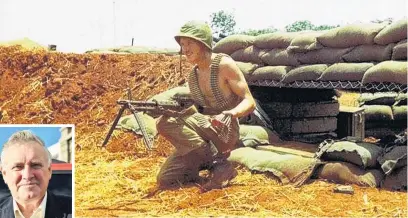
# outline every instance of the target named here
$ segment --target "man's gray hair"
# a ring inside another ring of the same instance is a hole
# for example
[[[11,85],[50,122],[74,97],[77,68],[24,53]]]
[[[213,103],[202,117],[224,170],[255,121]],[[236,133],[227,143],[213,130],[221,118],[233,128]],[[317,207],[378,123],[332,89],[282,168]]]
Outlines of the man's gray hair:
[[[51,153],[49,151],[46,147],[45,144],[42,139],[41,139],[36,135],[29,130],[22,130],[11,135],[7,142],[4,144],[1,153],[1,164],[3,164],[3,162],[5,155],[5,151],[9,148],[17,144],[23,143],[34,142],[38,143],[39,144],[43,147],[47,154],[48,158],[47,157],[48,163],[48,167],[51,165],[52,159]]]

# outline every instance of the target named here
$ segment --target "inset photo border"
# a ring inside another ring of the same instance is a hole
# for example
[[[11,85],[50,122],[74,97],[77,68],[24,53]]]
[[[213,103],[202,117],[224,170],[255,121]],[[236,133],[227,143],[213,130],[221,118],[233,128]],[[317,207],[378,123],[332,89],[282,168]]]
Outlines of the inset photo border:
[[[13,203],[15,199],[16,195],[20,195],[20,190],[10,191],[14,186],[19,188],[22,183],[27,182],[26,178],[22,177],[14,182],[9,182],[6,184],[5,180],[15,180],[6,176],[7,172],[15,173],[17,171],[23,170],[23,172],[18,172],[19,175],[27,172],[24,165],[32,171],[32,181],[41,182],[41,178],[36,178],[36,176],[42,177],[42,173],[33,173],[36,169],[36,163],[29,164],[24,161],[9,161],[15,165],[9,167],[9,163],[3,163],[3,159],[7,159],[13,156],[22,160],[28,156],[15,155],[9,151],[14,141],[7,142],[13,138],[20,144],[26,138],[30,141],[36,142],[36,138],[40,140],[47,149],[51,158],[51,177],[47,189],[47,199],[46,214],[55,217],[75,217],[74,210],[75,183],[74,182],[75,169],[74,165],[75,159],[75,124],[0,124],[0,150],[1,152],[0,167],[2,174],[0,178],[0,207],[4,207],[8,205],[12,208],[14,204],[7,204],[7,202]],[[8,144],[6,152],[3,151],[3,145]],[[51,204],[57,204],[58,212]],[[53,202],[48,200],[56,200],[61,203]],[[59,205],[63,202],[67,205]],[[13,207],[9,212],[13,213]],[[66,204],[70,201],[70,206]],[[49,204],[52,209],[48,208]],[[5,208],[0,208],[1,211]]]

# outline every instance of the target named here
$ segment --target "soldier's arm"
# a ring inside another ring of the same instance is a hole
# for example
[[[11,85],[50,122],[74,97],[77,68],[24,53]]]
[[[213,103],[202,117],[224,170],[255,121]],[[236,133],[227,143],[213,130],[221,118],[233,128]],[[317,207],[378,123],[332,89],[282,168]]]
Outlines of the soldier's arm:
[[[236,107],[230,110],[222,112],[225,114],[231,114],[235,118],[243,117],[251,113],[255,108],[255,101],[250,91],[247,83],[245,79],[243,74],[236,64],[234,60],[228,57],[223,57],[220,66],[220,73],[227,83],[230,88],[232,92],[239,96],[242,100]]]

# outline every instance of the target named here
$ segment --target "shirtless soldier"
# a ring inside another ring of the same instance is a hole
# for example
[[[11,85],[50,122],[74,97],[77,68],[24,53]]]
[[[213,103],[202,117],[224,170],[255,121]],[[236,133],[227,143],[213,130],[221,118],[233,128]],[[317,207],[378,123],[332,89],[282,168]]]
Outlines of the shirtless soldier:
[[[231,150],[235,148],[239,138],[239,126],[238,119],[251,113],[255,107],[255,102],[242,73],[232,58],[224,54],[218,54],[212,53],[212,35],[210,27],[205,22],[191,21],[182,26],[179,34],[174,37],[181,47],[181,51],[189,62],[195,65],[188,78],[188,82],[191,95],[195,102],[196,108],[200,108],[200,112],[194,109],[187,112],[182,117],[169,117],[164,115],[158,120],[157,125],[158,132],[174,145],[177,151],[170,155],[163,165],[157,177],[158,188],[172,187],[190,182],[200,182],[199,171],[205,169],[210,170],[210,179],[202,187],[204,191],[225,187],[238,173],[227,159]],[[232,127],[226,139],[216,128],[218,122],[214,117],[229,119]]]

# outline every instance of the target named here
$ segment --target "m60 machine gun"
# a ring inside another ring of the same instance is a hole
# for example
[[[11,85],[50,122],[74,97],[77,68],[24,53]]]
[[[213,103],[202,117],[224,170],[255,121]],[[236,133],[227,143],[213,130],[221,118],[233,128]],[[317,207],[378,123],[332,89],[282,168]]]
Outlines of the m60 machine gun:
[[[174,97],[174,101],[136,101],[132,100],[131,92],[129,88],[127,91],[128,99],[126,100],[121,99],[117,101],[117,104],[122,105],[101,147],[105,147],[108,142],[122,115],[125,110],[130,110],[134,116],[143,136],[143,139],[147,149],[150,150],[153,148],[153,139],[147,133],[146,127],[142,118],[136,113],[140,112],[144,112],[150,115],[163,115],[173,116],[173,117],[182,115],[186,109],[190,108],[194,103],[192,99],[188,97],[184,96],[178,96]]]

